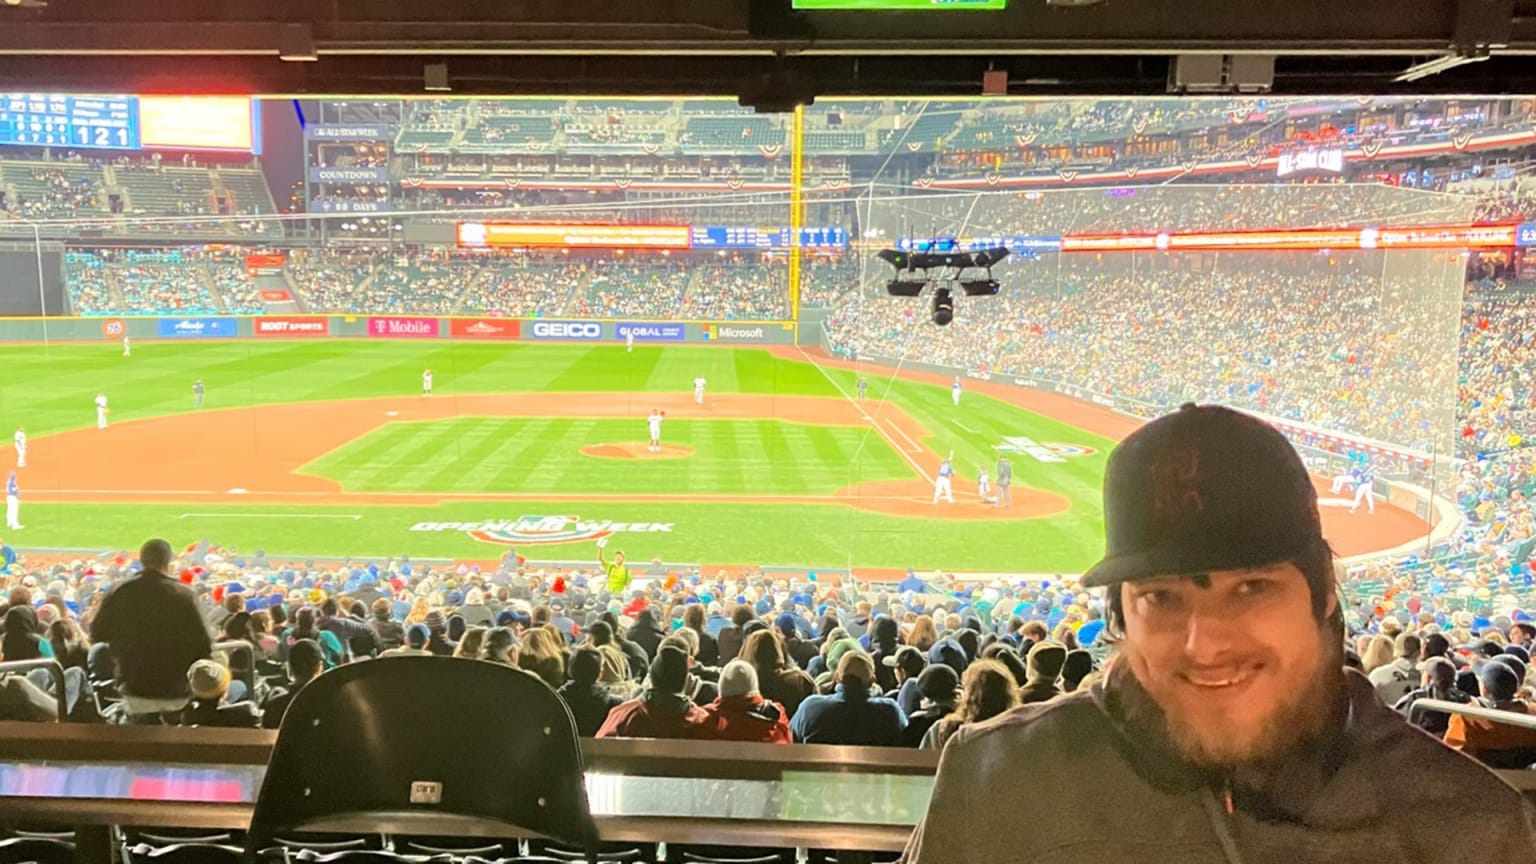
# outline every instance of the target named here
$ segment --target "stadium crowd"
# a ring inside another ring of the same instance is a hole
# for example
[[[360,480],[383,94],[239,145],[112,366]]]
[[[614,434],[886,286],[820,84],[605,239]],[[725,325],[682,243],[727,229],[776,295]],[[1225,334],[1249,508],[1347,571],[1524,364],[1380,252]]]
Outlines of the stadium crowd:
[[[676,738],[938,748],[960,726],[1086,686],[1111,653],[1102,598],[1081,590],[1073,580],[976,583],[935,572],[877,588],[846,577],[775,577],[750,568],[736,574],[614,561],[577,568],[535,568],[511,551],[486,566],[417,564],[410,560],[307,562],[273,560],[199,543],[178,553],[155,540],[136,557],[121,551],[81,560],[30,563],[2,545],[0,660],[56,659],[65,669],[66,710],[77,720],[276,728],[295,691],[326,669],[379,656],[432,655],[506,664],[540,678],[565,699],[583,736]],[[1533,694],[1527,672],[1536,622],[1509,597],[1484,609],[1455,596],[1416,599],[1384,612],[1356,593],[1345,615],[1352,642],[1345,661],[1369,675],[1383,700],[1404,710],[1424,696],[1523,710]],[[56,686],[41,672],[0,680],[0,715],[7,719],[53,719]],[[1418,722],[1468,753],[1509,749],[1511,732],[1430,713]],[[214,651],[214,642],[245,642],[250,652]],[[1536,747],[1536,736],[1525,734],[1517,746]]]

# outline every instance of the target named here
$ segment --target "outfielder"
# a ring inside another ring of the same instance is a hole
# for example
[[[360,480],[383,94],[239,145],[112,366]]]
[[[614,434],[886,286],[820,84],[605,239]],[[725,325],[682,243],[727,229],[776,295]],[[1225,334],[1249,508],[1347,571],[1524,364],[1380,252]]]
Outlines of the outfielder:
[[[996,503],[997,507],[1011,506],[1011,485],[1012,475],[1011,464],[1005,455],[1000,455],[997,468],[997,479],[998,493]]]
[[[432,396],[432,373],[430,369],[426,369],[422,374],[422,395],[428,397]]]
[[[131,357],[131,346],[129,336],[125,333],[122,340],[123,350],[123,357]]]
[[[1372,469],[1368,467],[1361,467],[1356,478],[1356,491],[1353,504],[1349,512],[1355,514],[1363,500],[1367,505],[1369,513],[1374,513],[1374,504],[1375,498],[1373,486],[1374,478]]]
[[[628,353],[632,353],[634,345],[634,333],[632,328],[626,330],[625,338],[626,342],[626,350]]]
[[[702,405],[704,400],[704,395],[706,380],[704,377],[700,376],[694,379],[694,396],[696,404]]]
[[[99,393],[95,399],[98,429],[104,429],[108,428],[107,418],[108,410],[108,400],[104,393]]]
[[[957,408],[960,403],[962,387],[961,379],[957,376],[952,385],[952,399],[953,403]]]
[[[195,407],[200,410],[203,407],[204,393],[204,386],[201,378],[194,381],[193,389],[195,401]]]
[[[864,376],[860,376],[857,383],[858,397],[859,401],[865,401],[867,392],[867,381]]]
[[[950,504],[954,503],[952,488],[953,467],[951,462],[953,454],[951,453],[949,457],[945,458],[940,465],[935,482],[933,502],[936,506],[942,496]]]
[[[657,409],[653,409],[647,419],[650,437],[648,449],[651,452],[659,452],[661,449],[660,443],[661,429],[662,422],[665,414]]]
[[[15,471],[10,471],[6,485],[6,528],[13,530],[19,530],[23,528],[19,521],[19,488]]]
[[[14,445],[17,457],[17,468],[26,468],[27,444],[27,439],[23,428],[18,426],[13,437]]]

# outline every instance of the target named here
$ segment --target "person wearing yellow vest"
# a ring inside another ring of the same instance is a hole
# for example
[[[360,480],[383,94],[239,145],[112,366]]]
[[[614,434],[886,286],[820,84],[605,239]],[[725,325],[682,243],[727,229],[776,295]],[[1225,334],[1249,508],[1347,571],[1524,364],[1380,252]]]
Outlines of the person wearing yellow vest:
[[[634,579],[625,563],[625,556],[622,550],[616,551],[612,564],[605,559],[603,551],[607,541],[607,537],[597,540],[598,556],[599,563],[606,574],[606,588],[609,594],[618,596],[628,589]]]

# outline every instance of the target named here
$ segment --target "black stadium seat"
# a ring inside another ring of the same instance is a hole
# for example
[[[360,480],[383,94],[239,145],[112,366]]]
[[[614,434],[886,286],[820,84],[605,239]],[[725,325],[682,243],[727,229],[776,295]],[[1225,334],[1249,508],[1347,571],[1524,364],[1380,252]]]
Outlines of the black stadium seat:
[[[39,864],[73,864],[75,857],[75,844],[71,841],[53,838],[31,837],[14,837],[0,842],[0,864],[25,864],[30,861]]]
[[[181,843],[164,846],[154,846],[143,843],[123,848],[123,864],[245,864],[244,850],[240,847],[223,844]]]
[[[422,816],[454,819],[552,838],[590,854],[599,846],[584,787],[583,764],[574,721],[564,703],[539,678],[509,667],[437,657],[390,657],[333,669],[302,688],[286,712],[253,813],[247,845],[258,850],[302,830],[327,830],[327,819],[373,817],[404,825]]]

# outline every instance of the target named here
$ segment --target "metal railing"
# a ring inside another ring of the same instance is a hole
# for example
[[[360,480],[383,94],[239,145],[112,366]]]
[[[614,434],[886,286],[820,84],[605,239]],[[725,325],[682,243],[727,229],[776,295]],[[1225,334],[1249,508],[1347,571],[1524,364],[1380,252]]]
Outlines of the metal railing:
[[[1411,704],[1409,710],[1409,722],[1415,721],[1425,712],[1432,711],[1450,714],[1456,714],[1536,731],[1536,716],[1509,711],[1487,708],[1474,704],[1465,704],[1433,699],[1418,699]]]
[[[38,669],[47,670],[54,686],[54,695],[57,711],[56,722],[67,722],[69,711],[64,669],[56,658],[38,658],[37,659],[0,662],[0,676],[15,673],[23,674]]]

